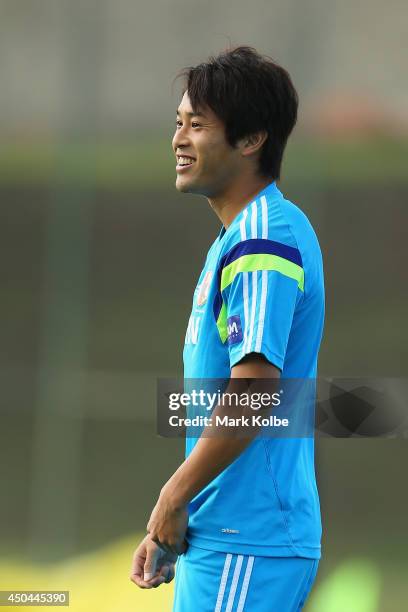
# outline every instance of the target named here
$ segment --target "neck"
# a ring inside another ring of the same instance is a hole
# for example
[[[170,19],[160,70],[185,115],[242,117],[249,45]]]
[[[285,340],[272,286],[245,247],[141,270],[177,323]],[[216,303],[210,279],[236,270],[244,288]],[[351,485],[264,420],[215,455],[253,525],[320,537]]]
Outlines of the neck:
[[[254,199],[256,195],[272,182],[272,179],[267,179],[260,177],[252,177],[252,180],[248,180],[245,176],[245,180],[239,180],[227,188],[221,194],[207,199],[210,205],[226,229],[227,229],[237,215]]]

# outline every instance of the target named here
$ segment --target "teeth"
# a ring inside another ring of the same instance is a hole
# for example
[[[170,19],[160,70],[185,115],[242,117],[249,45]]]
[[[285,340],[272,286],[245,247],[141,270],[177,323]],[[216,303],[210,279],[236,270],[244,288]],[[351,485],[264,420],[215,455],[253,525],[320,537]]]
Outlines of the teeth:
[[[194,160],[190,158],[186,157],[178,157],[178,165],[190,165],[192,164]]]

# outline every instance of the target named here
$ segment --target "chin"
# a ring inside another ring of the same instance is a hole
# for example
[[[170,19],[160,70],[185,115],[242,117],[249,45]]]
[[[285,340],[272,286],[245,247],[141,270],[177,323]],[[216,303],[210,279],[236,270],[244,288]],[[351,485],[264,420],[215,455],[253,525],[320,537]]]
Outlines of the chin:
[[[184,182],[183,177],[178,176],[175,183],[175,186],[178,191],[182,193],[187,193],[204,196],[208,197],[208,189],[201,185],[196,183],[198,181],[189,180],[191,181],[185,180]]]
[[[187,181],[183,181],[182,177],[177,177],[175,184],[177,190],[183,193],[188,193],[193,192],[194,189],[192,185]]]

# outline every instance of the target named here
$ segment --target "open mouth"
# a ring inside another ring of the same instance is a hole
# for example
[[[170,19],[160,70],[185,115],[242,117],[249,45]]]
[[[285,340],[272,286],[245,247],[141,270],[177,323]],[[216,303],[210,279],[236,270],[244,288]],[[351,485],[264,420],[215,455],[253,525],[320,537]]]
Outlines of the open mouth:
[[[187,156],[177,156],[177,164],[176,169],[177,171],[186,169],[190,167],[194,164],[196,160],[194,158]]]

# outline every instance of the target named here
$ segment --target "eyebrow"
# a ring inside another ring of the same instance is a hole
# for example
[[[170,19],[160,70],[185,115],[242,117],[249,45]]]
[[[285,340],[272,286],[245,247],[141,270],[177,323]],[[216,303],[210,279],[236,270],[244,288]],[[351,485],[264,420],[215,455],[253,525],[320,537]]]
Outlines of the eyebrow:
[[[199,112],[187,112],[183,113],[190,117],[196,116],[201,117],[205,117],[205,115]],[[176,114],[180,116],[180,112],[179,109],[177,109]]]

